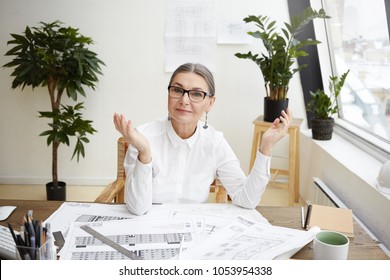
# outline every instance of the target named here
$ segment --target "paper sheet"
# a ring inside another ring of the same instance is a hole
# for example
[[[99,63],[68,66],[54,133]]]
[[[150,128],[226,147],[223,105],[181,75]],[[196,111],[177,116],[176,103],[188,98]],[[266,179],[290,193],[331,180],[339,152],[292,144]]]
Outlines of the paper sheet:
[[[90,203],[68,202],[64,202],[44,223],[50,222],[51,226],[52,232],[61,231],[65,238],[71,222],[92,222],[136,218],[140,217],[131,213],[130,213],[124,204],[106,204]],[[171,214],[171,209],[166,208],[164,209],[159,209],[154,207],[144,216],[151,217],[169,217]]]
[[[218,20],[218,27],[217,40],[218,44],[250,44],[252,41],[252,37],[246,33],[250,30],[246,23],[242,20],[229,20]]]
[[[166,209],[165,212],[169,209],[173,216],[177,212],[188,213],[200,215],[205,215],[219,217],[223,217],[232,219],[241,216],[246,217],[259,222],[269,224],[269,223],[257,210],[240,207],[230,203],[201,203],[203,204],[195,203],[165,203],[158,209]]]
[[[165,59],[166,63],[165,70],[168,72],[172,72],[180,65],[184,63],[191,62],[201,63],[207,66],[211,71],[215,71],[216,41],[215,12],[215,0],[202,1],[180,0],[182,1],[170,0],[166,2],[165,33]]]
[[[138,216],[130,213],[124,204],[105,204],[91,203],[69,202],[64,202],[44,223],[50,222],[53,233],[56,231],[61,231],[65,238],[71,222],[91,222],[115,220],[130,219],[143,217],[148,218],[160,218],[173,217],[179,213],[183,214],[201,215],[205,215],[209,216],[208,220],[208,226],[213,226],[219,227],[226,224],[229,220],[226,220],[226,218],[232,219],[238,216],[242,216],[264,223],[269,223],[257,210],[251,209],[247,209],[230,204],[211,203],[197,204],[173,203],[169,203],[161,205],[153,205],[150,211],[144,215]]]
[[[115,242],[124,248],[133,252],[138,256],[145,260],[168,259],[175,257],[178,253],[180,247],[184,249],[198,242],[200,233],[196,230],[195,220],[186,218],[166,218],[160,219],[139,218],[133,219],[87,223],[72,223],[63,249],[62,250],[60,260],[113,260],[128,259],[127,257],[113,248],[105,244],[80,228],[81,225],[87,225],[94,230]],[[180,244],[183,239],[183,245]]]
[[[314,232],[273,226],[253,221],[243,217],[238,217],[229,224],[221,229],[216,233],[211,235],[194,246],[186,249],[181,255],[181,259],[203,260],[249,260],[258,259],[269,260],[277,258],[281,256],[286,259],[290,257],[297,251],[311,241],[314,236]]]

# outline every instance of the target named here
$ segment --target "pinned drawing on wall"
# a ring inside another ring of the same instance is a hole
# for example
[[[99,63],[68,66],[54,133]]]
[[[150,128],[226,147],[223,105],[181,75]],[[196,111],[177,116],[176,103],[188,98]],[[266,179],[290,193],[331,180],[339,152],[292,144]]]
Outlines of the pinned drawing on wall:
[[[215,12],[215,0],[203,1],[180,1],[168,0],[166,5],[165,28],[165,72],[173,72],[179,65],[190,62],[205,64],[211,71],[215,71],[216,37]]]
[[[218,21],[217,38],[217,44],[249,44],[252,42],[252,38],[246,32],[250,31],[247,25],[241,20],[235,20],[225,19]]]

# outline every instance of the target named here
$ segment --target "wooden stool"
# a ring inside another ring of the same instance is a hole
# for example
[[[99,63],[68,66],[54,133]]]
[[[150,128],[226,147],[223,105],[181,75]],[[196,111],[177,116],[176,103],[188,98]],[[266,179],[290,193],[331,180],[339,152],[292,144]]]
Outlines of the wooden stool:
[[[272,176],[271,181],[272,183],[279,174],[288,175],[288,183],[277,183],[280,185],[287,186],[289,193],[289,206],[293,206],[295,201],[297,204],[299,201],[299,146],[300,126],[303,120],[294,118],[288,130],[289,138],[289,163],[288,170],[279,169],[271,168],[271,173],[275,176]],[[250,170],[251,170],[255,160],[257,151],[263,134],[270,127],[271,123],[263,120],[263,115],[261,115],[253,121],[254,127],[254,132],[250,165]]]

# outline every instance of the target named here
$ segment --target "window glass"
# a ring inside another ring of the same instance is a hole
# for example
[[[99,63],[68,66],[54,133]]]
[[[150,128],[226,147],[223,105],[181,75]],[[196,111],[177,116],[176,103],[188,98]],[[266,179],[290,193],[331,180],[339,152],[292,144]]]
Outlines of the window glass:
[[[333,75],[340,75],[350,69],[344,88],[340,96],[340,118],[374,135],[383,141],[390,143],[390,49],[385,6],[384,0],[328,0],[323,2],[324,8],[331,17],[327,21],[328,41],[330,46],[333,69]]]

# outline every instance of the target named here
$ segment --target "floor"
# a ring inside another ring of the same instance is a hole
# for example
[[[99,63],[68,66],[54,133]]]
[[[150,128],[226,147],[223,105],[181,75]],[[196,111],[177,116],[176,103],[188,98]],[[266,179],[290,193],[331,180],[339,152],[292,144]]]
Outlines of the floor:
[[[46,200],[45,187],[40,185],[4,185],[0,184],[0,199],[40,200]],[[105,186],[67,186],[67,201],[76,201],[93,202],[103,189]],[[288,206],[288,190],[276,187],[268,186],[259,205],[268,206]],[[212,193],[209,200],[209,201],[213,201]]]

